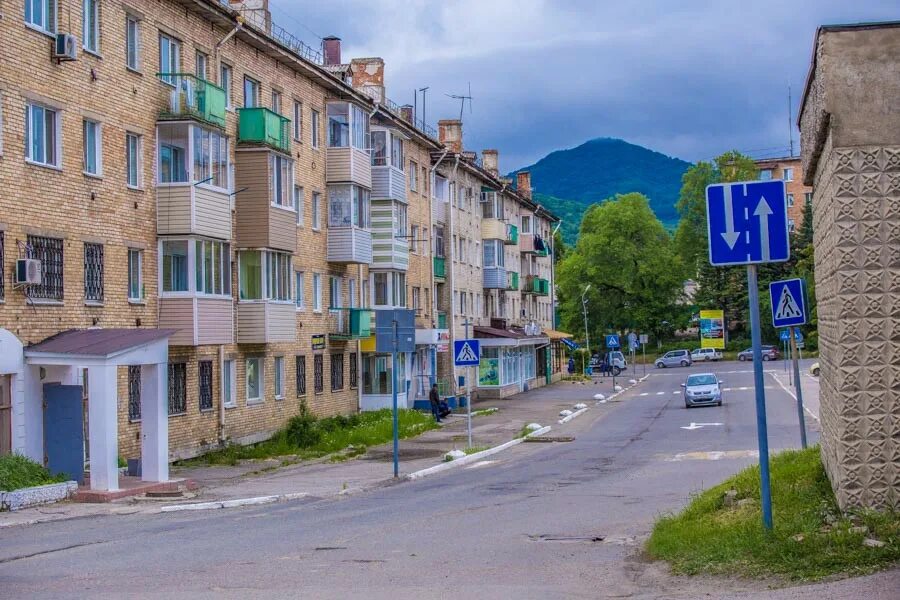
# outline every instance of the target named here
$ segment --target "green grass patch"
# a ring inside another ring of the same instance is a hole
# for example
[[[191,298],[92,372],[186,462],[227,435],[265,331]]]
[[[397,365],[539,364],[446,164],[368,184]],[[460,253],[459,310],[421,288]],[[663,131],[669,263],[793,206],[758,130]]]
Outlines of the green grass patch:
[[[63,474],[51,475],[48,470],[33,460],[18,454],[0,456],[0,491],[12,491],[24,488],[67,481],[68,477]]]
[[[365,452],[368,447],[391,441],[393,433],[392,413],[390,409],[376,411],[318,419],[305,410],[290,420],[285,428],[278,432],[270,440],[247,446],[233,445],[181,463],[188,465],[197,464],[234,465],[241,460],[279,458],[285,464],[332,454],[335,461],[347,460]],[[414,410],[400,410],[398,415],[400,439],[412,437],[437,427],[430,415]]]
[[[487,450],[491,447],[489,446],[475,446],[468,448],[464,448],[463,451],[466,455],[470,455]]]
[[[718,485],[697,495],[680,514],[664,516],[657,521],[645,548],[651,558],[669,561],[674,571],[681,574],[722,574],[755,577],[778,576],[793,580],[815,580],[836,574],[861,575],[884,568],[900,560],[900,513],[864,511],[841,515],[828,481],[816,446],[802,451],[788,451],[777,454],[770,460],[774,530],[767,533],[761,524],[759,466],[746,469]],[[884,542],[884,547],[867,547],[862,544],[866,537]],[[726,506],[725,495],[728,490],[736,490],[735,501]]]
[[[472,414],[473,417],[486,416],[493,414],[499,411],[499,408],[493,407],[491,408],[483,409],[475,411]]]

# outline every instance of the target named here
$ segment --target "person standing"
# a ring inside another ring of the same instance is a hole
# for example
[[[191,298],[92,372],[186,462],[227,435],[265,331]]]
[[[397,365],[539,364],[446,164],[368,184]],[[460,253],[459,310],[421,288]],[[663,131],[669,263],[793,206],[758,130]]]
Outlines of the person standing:
[[[440,412],[440,396],[438,392],[438,388],[437,383],[434,383],[429,394],[429,398],[432,414],[434,417],[436,422],[438,423],[442,422]]]
[[[575,371],[575,363],[574,358],[570,356],[569,360],[568,361],[568,371],[569,375],[573,375]]]

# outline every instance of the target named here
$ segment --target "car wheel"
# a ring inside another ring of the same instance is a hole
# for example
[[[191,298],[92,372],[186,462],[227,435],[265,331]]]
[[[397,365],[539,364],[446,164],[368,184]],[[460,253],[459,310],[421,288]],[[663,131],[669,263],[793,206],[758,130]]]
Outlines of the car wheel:
[[[721,407],[723,403],[722,403],[721,399],[717,404],[717,406]]]
[[[767,354],[763,354],[762,359],[764,361],[768,361],[770,360],[770,356]]]
[[[690,365],[689,364],[687,361],[683,360],[682,359],[681,363],[680,363],[682,367],[686,367]]]
[[[612,371],[614,376],[618,376],[621,372],[621,369],[618,367],[613,367]]]
[[[660,362],[657,362],[656,365],[657,368],[660,369],[664,368],[664,364]]]
[[[709,356],[707,356],[703,359],[708,362],[709,361],[711,360]]]
[[[819,377],[820,371],[821,370],[817,368],[812,371],[812,375],[816,377]]]
[[[747,360],[745,355],[742,354],[738,356],[738,360],[742,362],[744,362]]]
[[[686,402],[685,405],[685,409],[690,409],[691,407],[691,405],[690,404]]]

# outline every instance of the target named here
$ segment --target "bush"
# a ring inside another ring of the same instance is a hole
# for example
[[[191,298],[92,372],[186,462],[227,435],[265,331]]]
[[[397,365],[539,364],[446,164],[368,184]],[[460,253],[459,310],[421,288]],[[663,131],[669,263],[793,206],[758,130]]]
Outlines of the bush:
[[[290,443],[299,448],[309,448],[314,446],[319,443],[322,435],[321,431],[317,426],[317,418],[308,412],[300,412],[302,413],[290,419],[284,432],[285,436]]]
[[[51,475],[43,466],[28,458],[18,454],[0,456],[0,491],[11,491],[24,488],[66,481],[67,477],[63,475]]]

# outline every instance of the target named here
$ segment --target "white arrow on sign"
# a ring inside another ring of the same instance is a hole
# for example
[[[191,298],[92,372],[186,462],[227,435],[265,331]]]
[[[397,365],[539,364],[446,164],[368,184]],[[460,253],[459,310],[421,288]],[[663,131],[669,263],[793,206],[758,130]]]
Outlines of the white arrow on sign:
[[[758,204],[753,214],[760,218],[760,232],[762,256],[762,261],[767,261],[770,259],[769,236],[769,216],[774,214],[765,197],[761,196]]]
[[[733,250],[740,233],[735,231],[734,225],[733,204],[730,184],[723,187],[726,231],[721,234],[731,250]]]
[[[680,428],[687,430],[694,430],[709,426],[720,426],[724,424],[720,423],[696,423],[692,422],[689,426],[683,426]]]

